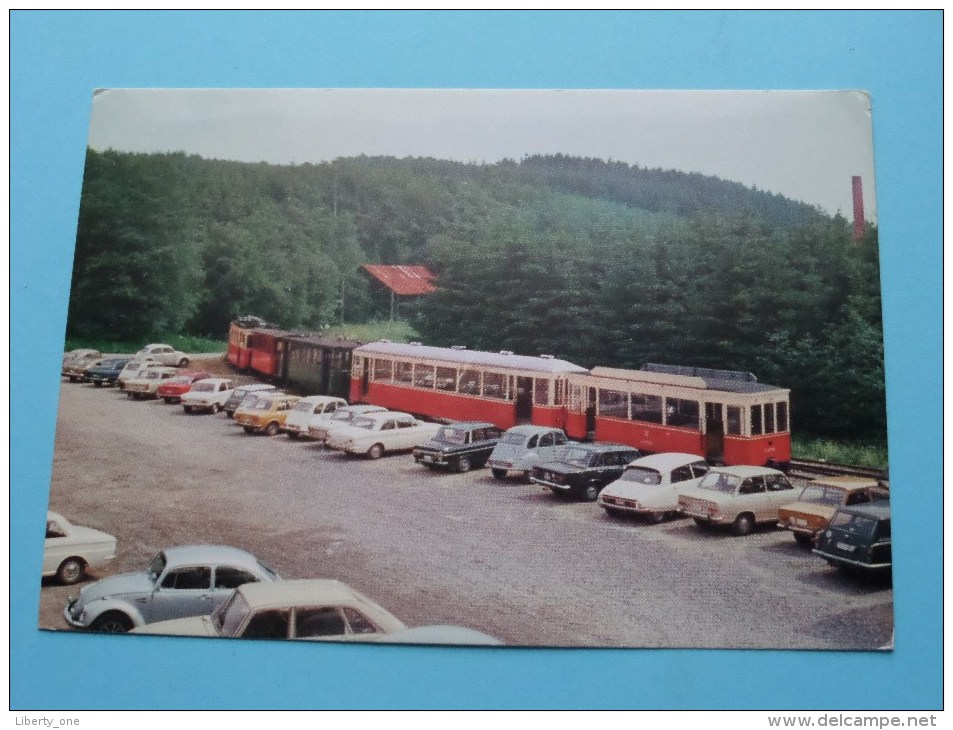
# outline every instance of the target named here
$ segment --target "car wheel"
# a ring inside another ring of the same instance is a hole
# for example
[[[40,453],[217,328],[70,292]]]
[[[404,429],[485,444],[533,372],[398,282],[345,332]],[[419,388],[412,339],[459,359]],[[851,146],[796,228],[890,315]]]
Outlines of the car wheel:
[[[584,493],[584,497],[586,501],[591,502],[595,501],[598,497],[600,490],[598,485],[594,484],[589,484],[585,489]]]
[[[620,515],[620,511],[614,508],[602,506],[608,516],[617,517]]]
[[[133,626],[132,621],[124,614],[120,612],[109,612],[99,617],[91,624],[90,629],[95,632],[106,633],[124,633],[129,631]]]
[[[711,528],[711,523],[703,518],[694,517],[693,519],[696,524],[700,529],[707,530]]]
[[[187,358],[183,358],[178,362],[178,367],[182,368],[187,367],[189,363],[189,359]]]
[[[225,411],[226,415],[228,418],[232,418],[233,416],[234,411],[226,410]]]
[[[797,543],[803,547],[808,548],[813,547],[813,540],[812,536],[800,533],[794,533],[794,537]]]
[[[93,381],[94,386],[98,388],[101,387],[103,383],[100,381]]]
[[[187,405],[183,406],[184,413],[191,413],[192,411],[192,407]]]
[[[220,407],[218,403],[213,403],[210,409],[211,412],[214,416],[214,414],[218,414],[220,410]]]
[[[373,459],[377,459],[381,458],[384,452],[384,448],[382,444],[375,444],[368,450],[367,454],[368,458]]]
[[[77,381],[77,377],[75,376],[68,376],[70,382],[75,382]]]
[[[664,519],[665,515],[665,512],[650,512],[646,514],[647,520],[652,523],[657,524],[661,523]]]
[[[506,469],[492,468],[491,471],[493,477],[499,480],[503,480],[506,477],[507,471]]]
[[[468,472],[471,468],[471,463],[469,457],[463,456],[457,460],[456,467],[457,472],[461,473]]]
[[[289,439],[293,440],[297,439],[300,435],[296,432],[292,431],[286,431],[287,435]]]
[[[738,515],[732,525],[732,532],[736,535],[741,536],[749,534],[752,530],[754,526],[754,519],[750,514],[744,513],[745,514]]]
[[[265,429],[265,434],[268,436],[273,436],[277,435],[279,431],[279,425],[275,422],[271,422]]]
[[[250,434],[253,433],[254,429],[252,426],[243,426],[243,429],[246,434]]]
[[[66,558],[59,566],[56,575],[60,583],[67,585],[72,585],[79,581],[82,577],[85,571],[85,564],[82,559],[75,557]]]

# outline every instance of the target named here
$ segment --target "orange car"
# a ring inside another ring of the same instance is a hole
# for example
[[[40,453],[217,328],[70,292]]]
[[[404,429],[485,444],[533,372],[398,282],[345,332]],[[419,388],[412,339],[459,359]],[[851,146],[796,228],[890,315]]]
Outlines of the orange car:
[[[793,532],[798,543],[807,546],[813,545],[817,533],[826,527],[839,507],[866,503],[878,499],[889,499],[889,492],[878,484],[875,479],[844,476],[835,476],[816,479],[805,487],[795,502],[782,506],[779,510],[779,525]]]

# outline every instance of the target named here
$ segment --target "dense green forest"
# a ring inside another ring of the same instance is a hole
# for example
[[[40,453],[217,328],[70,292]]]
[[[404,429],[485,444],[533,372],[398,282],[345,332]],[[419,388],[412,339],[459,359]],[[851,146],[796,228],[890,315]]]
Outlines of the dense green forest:
[[[169,333],[223,337],[232,318],[251,313],[291,328],[319,329],[344,322],[362,322],[387,313],[378,287],[360,268],[361,263],[426,264],[436,273],[439,292],[401,310],[425,343],[554,355],[588,366],[637,367],[647,361],[749,370],[762,380],[792,388],[792,416],[801,431],[820,436],[884,443],[886,433],[877,233],[874,227],[857,243],[845,218],[826,216],[813,207],[717,178],[584,158],[538,156],[486,165],[439,160],[354,157],[318,165],[281,166],[210,160],[182,154],[134,154],[88,150],[82,194],[68,325],[70,338],[153,339]]]

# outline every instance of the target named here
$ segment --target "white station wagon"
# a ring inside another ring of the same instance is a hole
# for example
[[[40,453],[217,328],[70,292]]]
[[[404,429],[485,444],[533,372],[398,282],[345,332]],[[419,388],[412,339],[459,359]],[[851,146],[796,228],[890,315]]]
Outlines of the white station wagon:
[[[330,432],[347,426],[358,416],[370,413],[384,412],[388,409],[378,406],[363,404],[358,404],[339,408],[328,417],[324,414],[312,416],[308,424],[308,437],[314,440],[325,441]]]
[[[696,455],[680,453],[660,453],[638,458],[626,466],[621,477],[608,485],[599,495],[598,504],[610,515],[629,513],[640,515],[659,523],[667,514],[678,512],[678,495],[688,488],[696,486],[710,468],[705,460]]]
[[[782,472],[765,467],[743,466],[713,467],[702,479],[696,487],[685,490],[678,498],[679,508],[682,513],[693,518],[700,528],[712,525],[729,526],[735,535],[747,535],[757,523],[779,522],[779,508],[793,501],[798,493]]]
[[[230,379],[214,378],[208,378],[193,383],[189,391],[181,395],[180,402],[185,412],[190,413],[194,411],[208,411],[214,414],[219,412],[233,393],[234,385]]]
[[[69,585],[76,583],[85,575],[87,569],[99,567],[115,557],[116,545],[116,537],[88,527],[74,525],[58,513],[48,511],[45,543],[44,547],[43,576],[55,576],[61,583]]]
[[[282,430],[292,439],[302,436],[308,436],[309,423],[314,419],[328,420],[341,408],[347,406],[347,402],[343,399],[338,397],[319,395],[305,397],[299,400],[287,416]]]
[[[326,442],[326,446],[353,454],[364,454],[373,460],[379,458],[387,452],[409,450],[421,443],[430,440],[440,428],[439,424],[420,421],[408,413],[386,411],[366,414],[355,418],[350,425],[331,432]]]

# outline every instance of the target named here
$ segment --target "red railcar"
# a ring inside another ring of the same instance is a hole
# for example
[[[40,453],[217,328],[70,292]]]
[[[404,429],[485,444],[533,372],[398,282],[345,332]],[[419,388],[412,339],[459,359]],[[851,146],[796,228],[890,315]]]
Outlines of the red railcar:
[[[253,361],[254,337],[259,331],[278,330],[277,325],[271,324],[258,317],[246,316],[232,322],[229,329],[229,339],[227,355],[227,361],[239,370],[246,370],[253,369]]]
[[[760,382],[751,374],[745,372],[653,364],[636,371],[597,367],[586,373],[569,376],[567,434],[575,439],[593,436],[598,440],[624,443],[648,452],[676,452],[697,454],[712,462],[730,465],[787,465],[791,458],[791,441],[789,417],[789,390]]]
[[[565,402],[566,378],[571,373],[585,373],[585,368],[548,356],[523,356],[504,351],[499,353],[386,342],[375,342],[353,349],[350,397],[351,402],[364,402],[431,417],[459,420],[484,420],[504,429],[522,422],[564,427],[566,414]]]

